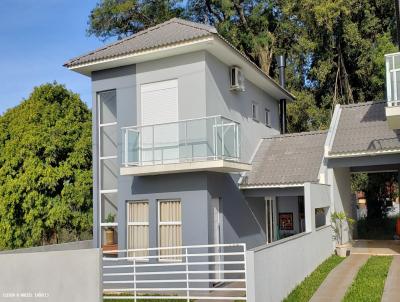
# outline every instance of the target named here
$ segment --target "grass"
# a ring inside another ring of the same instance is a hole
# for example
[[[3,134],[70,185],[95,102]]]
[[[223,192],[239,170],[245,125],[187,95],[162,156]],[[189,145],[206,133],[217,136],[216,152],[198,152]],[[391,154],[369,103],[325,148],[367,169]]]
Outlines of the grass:
[[[345,297],[343,301],[347,302],[360,301],[377,302],[381,301],[381,299],[384,288],[385,281],[387,276],[390,265],[392,261],[393,257],[385,256],[371,256],[368,260],[361,268],[351,286],[347,291]]]
[[[343,261],[344,258],[339,257],[335,255],[332,255],[320,265],[307,277],[290,293],[288,297],[284,299],[284,302],[303,302],[309,301],[315,292],[319,287],[331,270]]]

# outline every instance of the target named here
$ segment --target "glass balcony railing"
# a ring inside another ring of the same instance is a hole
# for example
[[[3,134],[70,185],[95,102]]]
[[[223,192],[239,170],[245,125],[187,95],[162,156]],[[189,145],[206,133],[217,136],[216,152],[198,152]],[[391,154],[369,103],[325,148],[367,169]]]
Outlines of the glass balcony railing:
[[[400,106],[400,53],[389,54],[385,55],[386,73],[386,93],[387,97],[388,107]]]
[[[219,160],[238,161],[240,157],[240,124],[227,118],[220,116],[214,116],[203,118],[193,119],[161,124],[128,127],[122,128],[123,147],[122,162],[123,166],[135,166],[154,165],[200,161]]]

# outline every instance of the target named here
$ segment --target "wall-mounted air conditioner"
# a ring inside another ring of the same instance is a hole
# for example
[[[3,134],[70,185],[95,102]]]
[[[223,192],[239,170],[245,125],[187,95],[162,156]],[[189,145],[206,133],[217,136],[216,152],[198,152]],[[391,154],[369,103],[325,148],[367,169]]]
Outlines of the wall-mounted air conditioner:
[[[243,91],[245,90],[244,81],[244,77],[242,72],[240,68],[236,66],[232,66],[230,69],[230,89],[236,91]]]

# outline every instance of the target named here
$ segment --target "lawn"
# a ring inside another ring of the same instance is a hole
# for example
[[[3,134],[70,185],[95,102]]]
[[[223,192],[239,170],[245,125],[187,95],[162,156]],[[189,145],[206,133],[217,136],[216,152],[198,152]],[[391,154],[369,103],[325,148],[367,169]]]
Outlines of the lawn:
[[[361,268],[351,286],[347,291],[345,297],[343,301],[347,302],[360,301],[377,302],[381,301],[381,299],[384,288],[385,281],[387,276],[390,265],[392,261],[393,257],[385,256],[371,256],[368,260]]]
[[[305,302],[310,300],[310,299],[332,269],[336,267],[338,264],[342,262],[344,258],[339,257],[335,255],[333,255],[326,260],[320,265],[307,277],[290,293],[288,297],[284,299],[284,302]]]

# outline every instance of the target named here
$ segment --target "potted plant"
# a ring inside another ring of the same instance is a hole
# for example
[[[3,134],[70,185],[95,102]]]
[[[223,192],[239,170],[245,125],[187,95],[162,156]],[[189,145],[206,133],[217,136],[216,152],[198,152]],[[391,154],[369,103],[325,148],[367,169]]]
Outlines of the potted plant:
[[[105,231],[105,245],[113,245],[114,243],[114,229],[112,226],[108,226]],[[114,223],[116,215],[115,214],[109,213],[105,221],[107,223]]]
[[[336,249],[336,254],[341,257],[346,257],[349,249],[349,245],[343,243],[343,234],[346,229],[346,223],[349,231],[351,226],[355,221],[347,216],[344,212],[333,212],[331,215],[331,225],[334,231],[334,235],[337,242]]]

